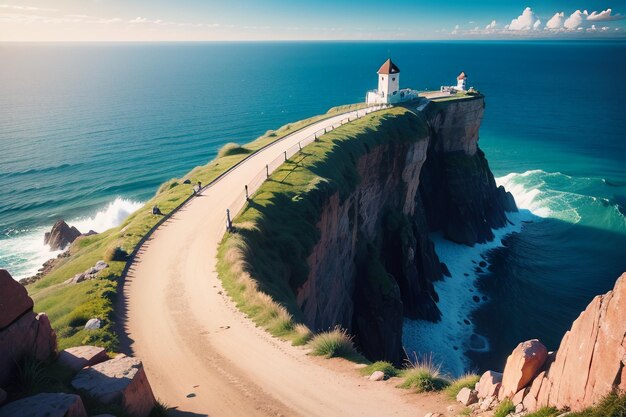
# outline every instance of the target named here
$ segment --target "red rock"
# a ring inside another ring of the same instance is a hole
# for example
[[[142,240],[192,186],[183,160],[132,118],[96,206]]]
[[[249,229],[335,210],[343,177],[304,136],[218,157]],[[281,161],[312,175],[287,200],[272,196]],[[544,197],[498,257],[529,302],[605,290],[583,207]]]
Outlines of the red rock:
[[[23,314],[33,308],[33,301],[28,295],[25,287],[13,279],[9,272],[0,268],[0,329],[5,328]]]
[[[513,396],[511,400],[513,404],[517,406],[518,405],[523,403],[524,396],[525,396],[529,389],[530,388],[524,388],[519,391]]]
[[[91,367],[83,368],[72,381],[72,386],[76,389],[104,404],[119,404],[131,415],[138,417],[146,417],[152,410],[156,402],[140,360],[126,355],[119,355],[115,358],[98,364]]]
[[[466,387],[463,387],[459,392],[456,397],[457,401],[462,403],[464,406],[468,406],[472,404],[474,404],[478,402],[478,396],[476,391]]]
[[[544,406],[553,406],[560,409],[569,408],[576,412],[595,404],[615,389],[618,393],[626,393],[626,372],[624,368],[626,361],[626,301],[626,272],[616,282],[614,289],[604,295],[595,297],[593,300],[574,322],[570,330],[564,335],[554,361],[550,366],[541,380],[535,407],[526,406],[531,411]],[[533,402],[529,397],[528,403]]]
[[[478,397],[483,399],[489,397],[493,396],[497,396],[499,390],[501,385],[502,379],[502,374],[494,371],[486,371],[481,377],[478,383],[477,387],[478,393]]]
[[[499,399],[502,400],[506,397],[511,398],[529,383],[534,378],[546,361],[548,354],[547,348],[537,339],[533,339],[519,344],[508,357],[503,375],[502,384],[499,394]]]
[[[545,375],[545,371],[541,371],[533,381],[528,391],[525,395],[523,400],[523,404],[526,409],[535,410],[537,409],[537,399],[542,382]]]
[[[0,408],[0,417],[88,417],[82,401],[79,395],[59,393],[43,393],[12,402]]]
[[[59,363],[75,371],[77,371],[87,366],[92,366],[105,361],[109,359],[105,349],[100,347],[90,346],[79,346],[66,349],[60,352],[58,358],[58,363]]]
[[[26,355],[32,356],[38,360],[44,361],[56,355],[56,334],[52,329],[48,318],[44,313],[36,314],[33,312],[28,312],[6,328],[0,331],[0,386],[3,386],[11,380],[16,370],[16,364]]]

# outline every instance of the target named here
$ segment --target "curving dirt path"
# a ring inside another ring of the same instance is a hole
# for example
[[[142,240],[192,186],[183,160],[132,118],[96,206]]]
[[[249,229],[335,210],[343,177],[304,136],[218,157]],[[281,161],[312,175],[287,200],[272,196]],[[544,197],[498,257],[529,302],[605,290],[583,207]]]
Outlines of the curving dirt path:
[[[446,410],[441,396],[416,396],[393,387],[394,382],[370,382],[354,373],[354,364],[341,360],[328,361],[307,356],[305,350],[271,337],[241,314],[225,294],[215,271],[217,246],[224,232],[223,217],[226,209],[250,179],[279,154],[314,132],[356,113],[352,112],[321,121],[293,134],[253,156],[189,203],[162,225],[142,247],[130,270],[123,287],[123,323],[130,350],[142,360],[156,397],[177,410],[172,415],[254,416],[420,416],[428,412]]]

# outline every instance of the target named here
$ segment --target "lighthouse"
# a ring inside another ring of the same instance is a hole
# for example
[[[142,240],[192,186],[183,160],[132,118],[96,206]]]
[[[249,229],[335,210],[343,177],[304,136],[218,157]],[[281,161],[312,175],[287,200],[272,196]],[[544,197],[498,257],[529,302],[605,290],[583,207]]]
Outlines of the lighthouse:
[[[467,75],[463,72],[461,72],[457,78],[457,83],[456,90],[462,91],[466,91],[466,89]]]
[[[391,59],[387,59],[378,70],[378,90],[368,91],[366,101],[371,104],[378,104],[397,103],[413,99],[417,97],[417,93],[409,89],[400,89],[400,69]]]

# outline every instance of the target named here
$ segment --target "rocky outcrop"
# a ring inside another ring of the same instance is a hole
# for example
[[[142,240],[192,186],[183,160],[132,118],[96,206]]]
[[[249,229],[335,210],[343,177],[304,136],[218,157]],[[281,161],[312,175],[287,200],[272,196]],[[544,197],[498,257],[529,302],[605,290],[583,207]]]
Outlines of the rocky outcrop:
[[[88,280],[96,279],[99,272],[109,267],[107,263],[102,260],[100,260],[92,267],[81,273],[77,274],[73,277],[64,282],[67,284],[76,284]]]
[[[78,395],[61,393],[43,393],[12,402],[0,408],[0,417],[87,417],[87,413],[81,399]]]
[[[56,354],[56,335],[52,328],[49,320],[45,313],[36,314],[32,310],[33,303],[26,293],[24,287],[13,279],[7,271],[0,269],[0,316],[3,324],[0,328],[0,386],[5,386],[14,376],[17,369],[17,365],[26,356],[42,361],[49,359]]]
[[[135,417],[145,417],[149,415],[156,403],[153,393],[149,384],[141,360],[121,354],[115,358],[81,370],[72,381],[72,386],[80,392],[103,404],[113,404],[122,406],[127,413]]]
[[[81,235],[80,231],[73,226],[70,227],[64,220],[58,220],[53,226],[50,232],[46,232],[44,236],[44,244],[49,245],[52,250],[59,250],[63,249]]]
[[[499,399],[510,398],[519,409],[532,412],[544,407],[553,407],[575,411],[580,411],[596,404],[613,391],[621,396],[626,393],[626,272],[616,282],[613,290],[594,299],[573,323],[571,328],[564,336],[556,353],[547,353],[545,348],[537,339],[520,344],[508,358]],[[479,396],[483,402],[492,401],[491,393],[483,390],[483,378],[494,371],[488,371],[478,384]]]
[[[66,349],[60,352],[58,358],[58,363],[74,371],[78,371],[87,366],[93,366],[109,359],[105,349],[100,347],[92,346],[79,346]]]

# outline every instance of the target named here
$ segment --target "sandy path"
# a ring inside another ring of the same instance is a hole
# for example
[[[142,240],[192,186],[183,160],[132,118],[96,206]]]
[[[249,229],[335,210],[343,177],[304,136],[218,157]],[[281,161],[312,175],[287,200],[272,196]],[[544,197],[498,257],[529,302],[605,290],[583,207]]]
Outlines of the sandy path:
[[[393,387],[393,383],[372,383],[358,376],[345,361],[325,361],[307,356],[304,350],[271,337],[242,315],[225,294],[215,271],[217,246],[224,231],[223,217],[226,209],[239,193],[243,186],[280,153],[312,133],[348,117],[344,114],[317,123],[261,151],[194,199],[159,228],[141,249],[129,273],[123,288],[126,318],[125,328],[132,352],[142,359],[156,396],[181,414],[221,416],[339,416],[417,416],[444,408],[439,398],[410,395]]]

